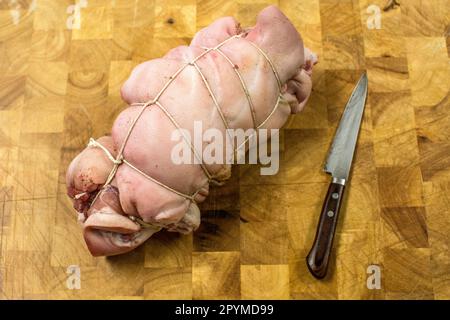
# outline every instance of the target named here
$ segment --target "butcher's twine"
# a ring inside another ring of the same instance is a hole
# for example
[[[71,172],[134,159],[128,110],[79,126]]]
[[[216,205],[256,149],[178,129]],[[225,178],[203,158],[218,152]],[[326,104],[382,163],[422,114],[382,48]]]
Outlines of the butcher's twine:
[[[214,106],[217,110],[226,129],[230,129],[229,125],[209,84],[206,78],[199,67],[197,61],[207,54],[213,51],[217,52],[221,56],[231,65],[239,80],[248,102],[252,118],[253,127],[255,131],[252,135],[248,136],[241,145],[236,148],[235,152],[247,143],[252,136],[257,133],[257,130],[264,126],[277,109],[282,98],[281,92],[282,86],[278,73],[273,63],[266,53],[258,46],[249,40],[249,42],[265,59],[268,63],[276,79],[278,85],[279,93],[276,104],[266,119],[259,124],[256,121],[256,114],[253,103],[246,84],[236,65],[231,60],[220,48],[231,40],[243,37],[245,33],[230,37],[214,47],[210,48],[202,47],[205,51],[193,60],[180,67],[169,79],[158,93],[155,98],[144,103],[134,103],[130,106],[141,106],[140,111],[131,124],[123,141],[116,158],[100,143],[92,138],[89,139],[88,147],[97,147],[104,151],[109,160],[113,163],[113,167],[105,183],[96,195],[90,205],[91,207],[97,199],[102,190],[111,183],[120,165],[124,164],[128,166],[144,177],[150,180],[160,186],[170,191],[195,203],[195,198],[201,190],[203,186],[192,194],[186,194],[166,185],[147,174],[133,165],[123,157],[124,149],[134,127],[146,108],[150,106],[155,105],[163,112],[177,129],[181,129],[180,125],[162,104],[159,100],[162,95],[179,74],[186,68],[190,66],[194,67],[201,78],[213,101]],[[203,171],[208,179],[208,183],[220,183],[213,178],[191,141],[184,134],[183,130],[178,131],[182,133],[183,138],[190,147],[193,153],[198,160]],[[140,218],[133,216],[132,221],[136,222],[143,228],[154,227],[151,223],[144,221]]]

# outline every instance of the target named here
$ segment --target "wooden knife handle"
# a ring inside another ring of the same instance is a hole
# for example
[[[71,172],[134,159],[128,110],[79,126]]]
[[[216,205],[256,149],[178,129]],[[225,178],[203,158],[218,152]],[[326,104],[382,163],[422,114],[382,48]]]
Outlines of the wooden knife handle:
[[[326,276],[330,255],[332,249],[334,236],[345,186],[342,184],[331,182],[324,202],[320,218],[312,248],[306,258],[308,268],[314,277],[321,279]]]

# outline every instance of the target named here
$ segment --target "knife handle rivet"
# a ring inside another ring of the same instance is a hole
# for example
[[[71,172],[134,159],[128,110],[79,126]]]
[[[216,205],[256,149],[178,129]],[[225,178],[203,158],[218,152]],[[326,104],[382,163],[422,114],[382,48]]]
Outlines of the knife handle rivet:
[[[339,194],[337,193],[332,193],[332,198],[334,199],[338,199],[339,198]]]
[[[332,217],[334,216],[334,212],[331,210],[327,212],[327,216],[331,218]]]

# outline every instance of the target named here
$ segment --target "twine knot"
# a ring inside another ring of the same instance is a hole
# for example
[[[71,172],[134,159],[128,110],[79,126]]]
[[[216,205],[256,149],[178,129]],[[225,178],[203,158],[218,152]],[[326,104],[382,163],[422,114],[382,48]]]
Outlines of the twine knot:
[[[122,155],[119,155],[118,158],[113,160],[113,163],[117,166],[121,165],[122,164],[124,160]]]

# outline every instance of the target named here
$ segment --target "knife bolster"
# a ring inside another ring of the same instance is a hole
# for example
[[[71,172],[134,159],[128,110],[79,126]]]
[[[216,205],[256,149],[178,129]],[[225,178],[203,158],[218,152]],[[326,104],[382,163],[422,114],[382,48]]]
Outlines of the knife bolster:
[[[334,177],[332,179],[332,183],[339,184],[345,186],[346,182],[346,180],[342,178],[338,178]]]

